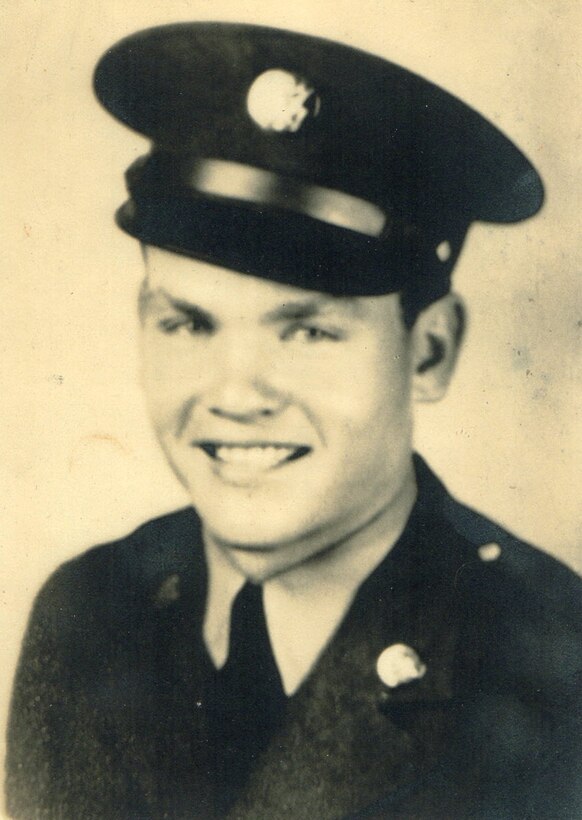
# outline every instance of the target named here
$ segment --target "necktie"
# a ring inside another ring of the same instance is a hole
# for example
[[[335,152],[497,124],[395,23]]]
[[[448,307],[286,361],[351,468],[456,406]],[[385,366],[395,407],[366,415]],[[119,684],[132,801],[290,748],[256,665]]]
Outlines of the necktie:
[[[216,751],[216,767],[223,811],[227,810],[247,780],[254,765],[281,724],[285,706],[285,697],[280,677],[272,652],[264,615],[261,587],[247,582],[238,594],[232,608],[228,659],[224,667],[216,673],[209,714]]]

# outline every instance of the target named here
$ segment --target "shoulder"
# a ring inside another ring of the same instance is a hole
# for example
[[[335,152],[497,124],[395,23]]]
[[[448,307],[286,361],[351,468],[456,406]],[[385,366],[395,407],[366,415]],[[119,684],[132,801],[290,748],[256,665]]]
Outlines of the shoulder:
[[[110,755],[117,760],[113,740],[119,736],[128,761],[133,760],[130,744],[136,736],[135,714],[146,723],[155,713],[155,694],[159,687],[158,669],[172,667],[159,659],[168,657],[173,624],[186,625],[186,633],[194,635],[200,606],[204,569],[198,520],[191,508],[150,521],[122,539],[93,548],[59,567],[43,586],[36,599],[23,642],[14,682],[7,736],[6,793],[14,816],[79,816],[78,808],[98,799],[100,808],[88,814],[97,817],[112,806],[110,788],[123,803],[123,767],[111,775]]]
[[[561,710],[570,702],[579,702],[579,687],[582,676],[582,579],[560,561],[536,547],[521,540],[498,524],[454,499],[443,490],[439,507],[447,528],[464,543],[462,558],[456,567],[454,585],[465,612],[483,649],[484,671],[501,686],[506,684],[536,692]]]
[[[560,561],[539,548],[522,540],[492,520],[445,494],[441,508],[444,519],[454,532],[467,542],[467,562],[460,568],[458,582],[462,586],[492,602],[516,604],[515,595],[519,596],[520,602],[537,601],[537,607],[549,613],[558,613],[578,619],[582,613],[582,578]]]
[[[414,456],[419,488],[419,499],[432,525],[436,522],[439,539],[451,540],[461,546],[455,553],[457,562],[455,584],[458,591],[470,593],[477,600],[484,600],[502,607],[536,602],[535,606],[549,615],[556,614],[579,621],[582,614],[582,578],[560,561],[538,547],[521,540],[498,523],[455,499],[420,457]]]
[[[504,787],[509,805],[519,805],[524,817],[578,816],[582,805],[582,728],[580,717],[582,706],[582,579],[559,560],[520,539],[495,522],[452,498],[437,480],[433,486],[440,525],[460,547],[455,551],[454,586],[462,623],[455,667],[463,694],[464,728],[461,738],[459,759],[462,769],[474,762],[491,791],[484,790],[484,800],[497,807],[490,814],[496,817]]]
[[[199,520],[193,508],[189,507],[146,522],[129,535],[112,542],[98,545],[61,565],[47,580],[36,597],[28,629],[40,628],[65,637],[69,632],[87,629],[89,624],[97,626],[128,618],[131,611],[144,606],[156,606],[156,596],[167,581],[177,576],[185,586],[194,579],[199,581],[204,569]]]
[[[126,536],[107,543],[97,545],[61,565],[49,580],[49,584],[58,582],[62,579],[67,581],[76,579],[80,582],[94,576],[108,574],[113,581],[115,572],[131,572],[133,577],[141,577],[144,581],[161,567],[169,562],[183,563],[186,555],[190,555],[200,541],[200,527],[199,520],[193,508],[188,507],[148,521]]]

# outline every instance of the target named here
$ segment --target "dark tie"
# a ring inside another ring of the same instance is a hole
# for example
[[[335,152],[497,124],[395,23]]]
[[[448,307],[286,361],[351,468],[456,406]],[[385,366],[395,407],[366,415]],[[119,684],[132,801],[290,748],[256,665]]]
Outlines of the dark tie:
[[[254,765],[279,727],[284,713],[286,699],[270,645],[263,608],[261,587],[247,582],[238,594],[232,608],[228,659],[224,667],[216,673],[214,690],[210,699],[210,727],[216,742],[218,786],[222,811],[228,809],[247,780]]]

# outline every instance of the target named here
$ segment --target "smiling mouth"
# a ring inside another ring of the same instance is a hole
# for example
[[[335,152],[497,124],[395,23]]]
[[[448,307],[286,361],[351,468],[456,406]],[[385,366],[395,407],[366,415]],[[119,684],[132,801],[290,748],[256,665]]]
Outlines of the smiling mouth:
[[[282,444],[264,443],[238,443],[232,444],[204,441],[197,444],[210,458],[217,462],[237,467],[244,467],[256,470],[268,470],[281,466],[286,463],[294,461],[306,455],[311,451],[311,447]]]

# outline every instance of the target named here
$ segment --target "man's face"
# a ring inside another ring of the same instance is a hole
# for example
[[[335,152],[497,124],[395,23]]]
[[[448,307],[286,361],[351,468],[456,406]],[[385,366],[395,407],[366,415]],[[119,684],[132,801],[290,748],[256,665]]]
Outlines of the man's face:
[[[209,534],[221,543],[245,549],[267,551],[284,550],[315,551],[357,531],[394,502],[411,476],[411,341],[401,319],[398,295],[374,297],[333,297],[245,275],[154,248],[147,249],[147,276],[142,301],[144,385],[156,433],[173,469],[190,494]]]

